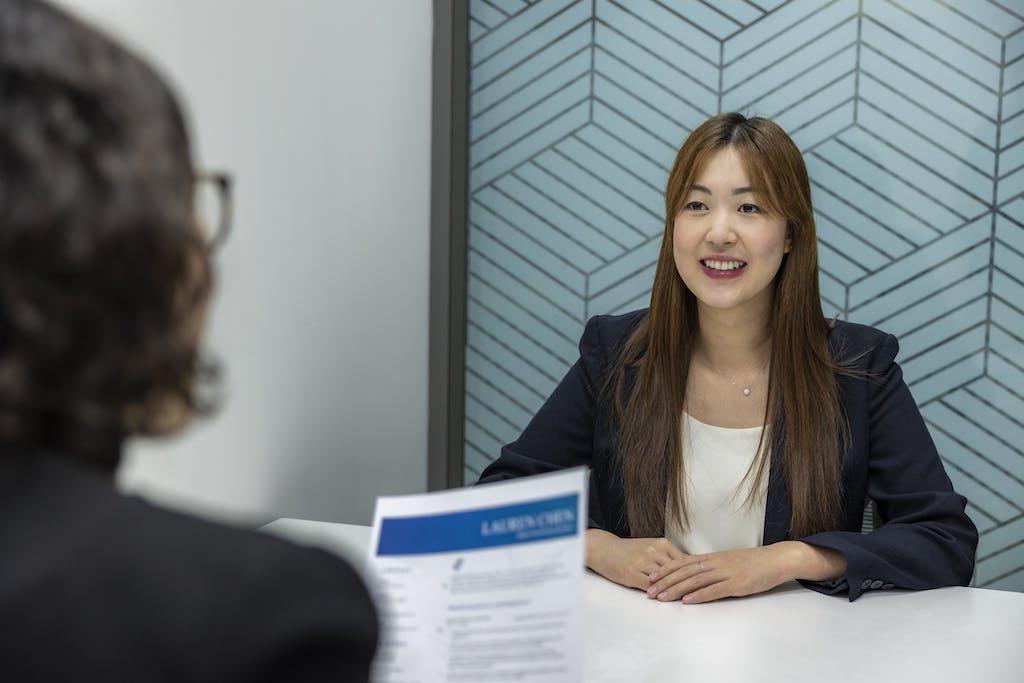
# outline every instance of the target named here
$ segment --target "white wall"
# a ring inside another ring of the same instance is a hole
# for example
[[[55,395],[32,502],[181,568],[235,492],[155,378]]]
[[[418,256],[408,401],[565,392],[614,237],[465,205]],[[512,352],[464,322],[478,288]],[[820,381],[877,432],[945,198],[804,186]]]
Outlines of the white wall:
[[[377,494],[423,491],[426,483],[426,438],[430,113],[432,10],[429,0],[62,0],[63,4],[137,47],[172,80],[191,114],[193,142],[200,166],[229,170],[236,179],[234,232],[217,258],[220,281],[206,341],[226,364],[227,405],[215,419],[195,423],[185,435],[168,441],[132,443],[120,479],[125,488],[207,515],[263,519],[290,516],[367,524]]]

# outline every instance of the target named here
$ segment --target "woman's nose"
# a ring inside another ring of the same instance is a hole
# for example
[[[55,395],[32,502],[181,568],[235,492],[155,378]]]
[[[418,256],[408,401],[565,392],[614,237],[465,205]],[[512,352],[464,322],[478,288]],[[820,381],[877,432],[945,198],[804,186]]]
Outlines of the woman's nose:
[[[710,222],[708,226],[708,230],[705,236],[705,241],[711,244],[733,244],[736,240],[736,236],[732,226],[732,217],[731,212],[725,211],[713,211],[710,217]]]

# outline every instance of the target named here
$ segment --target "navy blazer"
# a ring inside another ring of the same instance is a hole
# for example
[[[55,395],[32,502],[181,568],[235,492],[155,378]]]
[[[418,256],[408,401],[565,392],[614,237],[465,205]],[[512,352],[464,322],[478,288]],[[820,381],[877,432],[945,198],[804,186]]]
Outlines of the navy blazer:
[[[843,553],[847,562],[846,575],[835,581],[801,583],[828,594],[847,593],[852,602],[865,590],[884,588],[924,589],[950,585],[965,585],[971,580],[978,537],[976,527],[965,513],[966,499],[955,493],[923,420],[894,360],[899,345],[893,336],[863,325],[836,321],[828,336],[834,357],[857,373],[838,376],[840,397],[849,424],[851,444],[842,462],[842,528],[797,539]],[[610,404],[602,395],[609,372],[627,337],[646,315],[646,309],[619,316],[596,316],[589,321],[580,342],[580,357],[516,441],[504,447],[499,458],[482,472],[480,483],[583,465],[592,467],[590,525],[627,538],[630,533],[616,453],[617,435],[610,426]],[[782,458],[773,457],[768,489],[763,544],[790,539],[791,501],[778,465]],[[870,497],[883,524],[869,534],[860,533],[866,499]]]

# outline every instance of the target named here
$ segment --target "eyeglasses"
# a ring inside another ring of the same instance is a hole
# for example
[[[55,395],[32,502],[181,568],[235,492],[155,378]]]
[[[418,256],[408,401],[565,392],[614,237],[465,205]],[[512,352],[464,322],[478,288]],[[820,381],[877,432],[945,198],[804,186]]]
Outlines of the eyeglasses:
[[[231,187],[231,176],[223,172],[201,171],[194,174],[193,207],[195,219],[209,249],[214,250],[225,242],[230,231],[232,214]]]

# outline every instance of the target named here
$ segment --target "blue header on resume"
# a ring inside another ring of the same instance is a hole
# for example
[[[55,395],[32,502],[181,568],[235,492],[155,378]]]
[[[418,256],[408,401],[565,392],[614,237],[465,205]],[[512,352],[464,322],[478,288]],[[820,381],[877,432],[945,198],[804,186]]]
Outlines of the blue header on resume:
[[[427,516],[383,518],[377,556],[392,555],[424,554],[478,549],[572,536],[577,534],[578,493],[564,496],[526,503]]]

